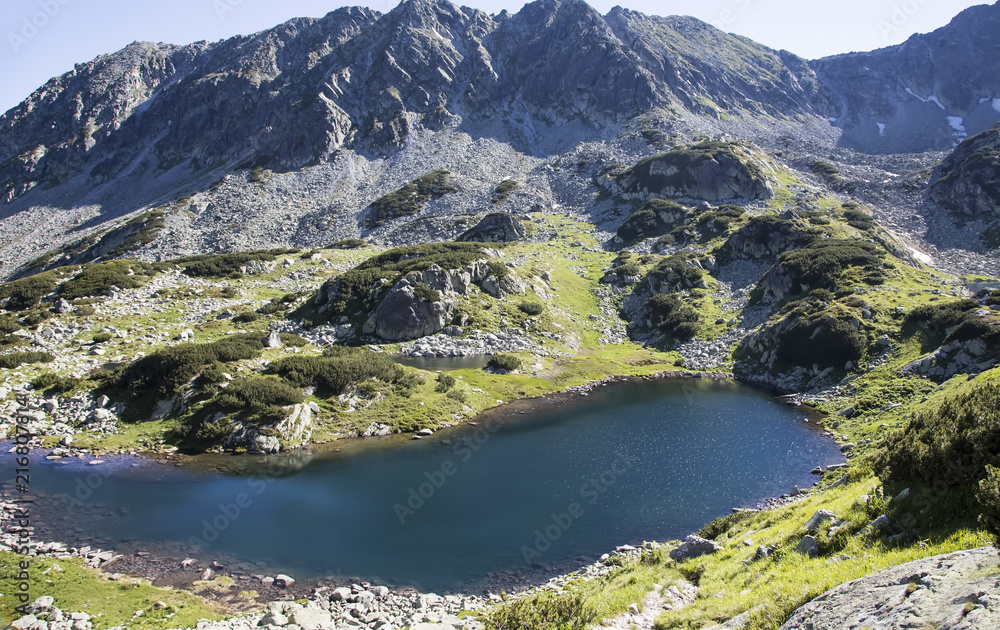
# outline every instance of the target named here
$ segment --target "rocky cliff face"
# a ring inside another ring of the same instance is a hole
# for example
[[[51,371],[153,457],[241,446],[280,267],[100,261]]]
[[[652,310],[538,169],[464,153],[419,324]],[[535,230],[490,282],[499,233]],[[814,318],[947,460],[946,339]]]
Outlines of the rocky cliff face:
[[[970,7],[956,16],[950,24],[931,33],[914,35],[902,44],[869,52],[844,54],[810,62],[820,81],[837,95],[841,110],[832,116],[835,125],[843,129],[841,145],[869,152],[885,153],[948,149],[956,142],[990,127],[1000,116],[1000,43],[1000,3]]]
[[[989,218],[996,218],[1000,208],[1000,125],[965,140],[934,169],[929,184],[929,193],[932,200],[954,212],[970,216],[985,215]]]

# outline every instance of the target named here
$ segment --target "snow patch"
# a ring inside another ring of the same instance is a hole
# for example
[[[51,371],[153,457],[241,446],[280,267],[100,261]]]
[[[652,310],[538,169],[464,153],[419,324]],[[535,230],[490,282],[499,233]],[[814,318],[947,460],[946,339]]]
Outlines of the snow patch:
[[[885,136],[886,124],[884,123],[876,123],[879,129],[879,136]]]
[[[993,101],[993,107],[996,111],[1000,112],[1000,98],[994,98]]]
[[[955,138],[959,141],[965,139],[968,135],[968,134],[964,125],[964,120],[962,117],[952,116],[948,116],[947,118],[951,127],[954,131]]]
[[[914,92],[910,88],[906,88],[905,91],[912,96],[917,99],[924,103],[931,102],[937,105],[940,109],[944,110],[946,109],[937,97],[933,94],[926,98],[921,97]]]
[[[991,97],[983,97],[978,101],[980,105],[981,104],[989,102],[991,99]]]
[[[837,118],[835,117],[831,117],[830,116],[829,121],[831,124],[835,124],[837,122]]]
[[[931,256],[912,247],[909,247],[912,254],[915,259],[927,265],[933,265],[933,259]]]

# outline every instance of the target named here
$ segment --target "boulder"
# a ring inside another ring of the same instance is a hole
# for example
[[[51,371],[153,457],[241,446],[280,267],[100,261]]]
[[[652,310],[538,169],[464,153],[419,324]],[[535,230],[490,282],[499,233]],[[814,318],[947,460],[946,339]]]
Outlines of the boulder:
[[[808,535],[802,538],[794,550],[797,552],[811,557],[816,557],[819,553],[819,548],[817,539],[814,536]]]
[[[457,241],[476,242],[489,242],[502,243],[511,242],[523,239],[527,234],[523,223],[515,216],[505,213],[492,213],[485,216],[477,225],[456,238]]]
[[[274,577],[274,585],[280,588],[288,588],[292,586],[295,582],[295,580],[289,576],[284,574],[280,574]]]
[[[811,533],[815,533],[824,527],[824,525],[832,521],[837,518],[836,514],[831,511],[824,509],[820,509],[805,523],[804,528]]]
[[[330,597],[331,601],[346,601],[352,597],[352,590],[348,587],[339,587],[334,589]]]
[[[722,547],[713,541],[708,540],[694,535],[688,535],[683,543],[669,553],[670,558],[678,562],[697,557],[718,552]]]
[[[262,339],[262,342],[265,348],[280,348],[282,345],[280,334],[278,331],[271,331],[267,336]]]
[[[57,314],[67,314],[73,312],[73,307],[68,301],[64,299],[60,299],[53,308],[53,312]]]

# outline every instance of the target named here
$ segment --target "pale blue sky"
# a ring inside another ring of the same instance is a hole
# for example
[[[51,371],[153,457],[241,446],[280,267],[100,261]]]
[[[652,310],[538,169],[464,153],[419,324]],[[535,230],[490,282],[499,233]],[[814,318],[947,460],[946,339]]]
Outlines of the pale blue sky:
[[[398,4],[397,0],[376,0],[348,2],[309,0],[89,0],[4,0],[0,25],[0,113],[14,106],[49,78],[70,70],[76,64],[119,49],[136,40],[184,44],[201,40],[213,41],[268,28],[293,17],[318,17],[343,5],[365,5],[385,13]],[[868,50],[899,43],[915,32],[926,32],[944,25],[962,9],[985,2],[973,0],[711,0],[673,0],[668,2],[645,0],[587,0],[603,14],[617,4],[649,14],[666,15],[693,15],[729,32],[744,35],[774,48],[786,49],[809,59],[854,50]],[[505,8],[515,12],[525,3],[520,0],[467,0],[456,4],[471,6],[494,14]]]

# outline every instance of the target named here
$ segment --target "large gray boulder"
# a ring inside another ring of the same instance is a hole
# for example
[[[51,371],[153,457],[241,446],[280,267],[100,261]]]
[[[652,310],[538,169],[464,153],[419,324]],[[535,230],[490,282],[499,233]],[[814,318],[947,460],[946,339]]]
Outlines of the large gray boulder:
[[[1000,570],[996,548],[988,547],[927,558],[899,565],[884,571],[837,586],[796,610],[779,630],[842,630],[867,628],[931,628],[955,630],[993,630],[1000,627]]]
[[[695,535],[688,535],[683,543],[669,553],[670,558],[678,562],[718,552],[722,547],[713,541],[708,540]]]

